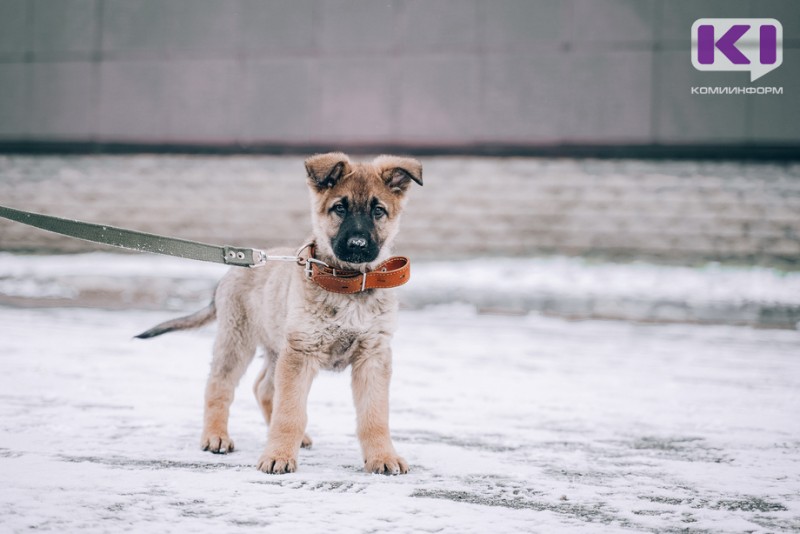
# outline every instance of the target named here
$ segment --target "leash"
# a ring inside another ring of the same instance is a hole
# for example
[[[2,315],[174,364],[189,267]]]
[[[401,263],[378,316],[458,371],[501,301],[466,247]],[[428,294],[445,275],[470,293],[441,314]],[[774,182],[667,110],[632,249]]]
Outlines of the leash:
[[[410,261],[404,257],[392,257],[377,266],[375,270],[370,272],[339,270],[314,257],[315,247],[313,243],[305,244],[295,256],[270,255],[259,249],[216,245],[175,238],[41,214],[0,206],[0,217],[70,237],[140,252],[146,252],[235,266],[256,268],[264,265],[269,261],[290,261],[302,266],[307,277],[328,291],[339,293],[357,293],[368,289],[397,287],[407,282],[410,276]],[[309,258],[304,258],[299,255],[305,249],[309,249]]]
[[[90,223],[19,210],[0,206],[0,216],[18,222],[63,235],[89,241],[142,252],[147,252],[236,266],[251,267],[261,266],[270,260],[278,260],[295,261],[295,257],[268,256],[264,251],[255,249],[213,245],[124,229],[111,226]]]

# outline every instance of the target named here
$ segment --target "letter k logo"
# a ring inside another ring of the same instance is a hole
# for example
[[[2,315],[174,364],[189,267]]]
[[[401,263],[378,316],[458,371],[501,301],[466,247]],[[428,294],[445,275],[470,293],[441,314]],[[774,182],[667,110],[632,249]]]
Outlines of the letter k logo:
[[[783,38],[781,22],[768,18],[703,18],[695,21],[692,27],[692,43],[691,60],[694,67],[701,71],[749,71],[751,82],[780,66],[783,59],[782,42]]]
[[[718,41],[714,41],[714,25],[700,25],[698,28],[698,60],[700,64],[714,64],[715,48],[724,54],[732,63],[738,65],[751,63],[748,59],[735,45],[738,40],[749,30],[750,26],[738,24],[730,27],[722,36]]]

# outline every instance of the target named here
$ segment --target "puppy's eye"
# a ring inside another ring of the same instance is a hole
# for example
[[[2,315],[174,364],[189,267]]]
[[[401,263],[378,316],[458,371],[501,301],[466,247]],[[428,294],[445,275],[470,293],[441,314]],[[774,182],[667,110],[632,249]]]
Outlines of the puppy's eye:
[[[375,206],[372,211],[372,215],[374,219],[380,219],[387,215],[386,211],[383,207],[379,206]]]
[[[330,210],[340,217],[344,217],[346,215],[347,211],[346,207],[341,203],[336,203]]]

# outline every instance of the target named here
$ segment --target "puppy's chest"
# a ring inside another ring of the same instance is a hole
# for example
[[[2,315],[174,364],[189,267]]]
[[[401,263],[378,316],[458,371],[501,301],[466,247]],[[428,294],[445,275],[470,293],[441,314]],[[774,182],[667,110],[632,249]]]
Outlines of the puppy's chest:
[[[359,344],[359,333],[350,331],[338,331],[331,334],[327,348],[321,355],[320,365],[323,369],[337,371],[343,370],[351,364]]]
[[[373,334],[372,330],[375,326],[375,317],[362,314],[357,310],[338,307],[334,305],[327,305],[322,307],[317,315],[318,327],[316,334],[319,340],[319,358],[320,367],[327,370],[341,371],[351,364],[360,347]]]

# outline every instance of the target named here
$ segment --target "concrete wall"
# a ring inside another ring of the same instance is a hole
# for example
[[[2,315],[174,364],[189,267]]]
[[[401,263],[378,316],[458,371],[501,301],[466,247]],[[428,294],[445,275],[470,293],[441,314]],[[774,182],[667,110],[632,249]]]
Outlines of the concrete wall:
[[[676,262],[719,260],[800,268],[800,164],[503,158],[471,158],[423,157],[425,187],[414,186],[398,240],[398,251],[420,259],[442,259],[478,256],[522,256],[552,253],[629,259],[638,257]],[[207,242],[259,247],[298,246],[311,230],[302,157],[204,157],[139,155],[62,157],[0,156],[0,200],[12,207]],[[0,219],[0,250],[76,252],[97,249],[95,245]]]
[[[0,0],[0,141],[44,141],[274,145],[438,145],[659,144],[800,144],[800,3],[795,0],[384,0]],[[689,52],[691,23],[699,17],[775,17],[784,27],[784,65],[753,84],[784,87],[783,96],[691,96],[691,85],[751,85],[746,73],[703,73],[692,68]]]

